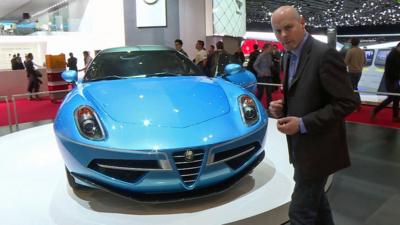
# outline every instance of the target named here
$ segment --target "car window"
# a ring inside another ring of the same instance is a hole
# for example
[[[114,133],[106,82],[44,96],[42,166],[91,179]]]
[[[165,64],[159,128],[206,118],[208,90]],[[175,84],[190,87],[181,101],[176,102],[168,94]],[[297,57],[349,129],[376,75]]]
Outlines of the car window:
[[[390,51],[390,49],[380,49],[377,51],[377,55],[375,61],[375,66],[379,66],[384,67],[385,65],[386,58],[388,54]]]
[[[168,76],[203,75],[196,65],[180,53],[170,50],[172,51],[133,51],[101,53],[94,59],[85,76],[84,81],[90,81],[102,79],[121,77],[121,78],[134,77],[163,76]]]

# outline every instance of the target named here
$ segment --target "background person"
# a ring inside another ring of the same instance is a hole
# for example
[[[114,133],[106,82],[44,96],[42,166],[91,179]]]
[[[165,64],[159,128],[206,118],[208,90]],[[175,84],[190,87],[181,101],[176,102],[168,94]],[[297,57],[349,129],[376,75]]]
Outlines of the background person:
[[[195,47],[196,49],[196,54],[194,60],[193,58],[193,62],[202,70],[200,71],[204,71],[204,67],[206,66],[207,60],[207,52],[204,48],[204,41],[200,40],[199,39],[196,43]]]
[[[245,61],[245,56],[240,46],[239,46],[236,51],[235,50],[234,56],[241,66],[242,66]]]
[[[347,76],[346,67],[339,53],[334,49],[314,39],[306,32],[304,18],[300,16],[297,10],[290,6],[282,6],[273,12],[271,20],[272,27],[277,38],[289,53],[285,54],[283,61],[285,74],[284,91],[284,98],[270,103],[270,114],[277,118],[277,129],[287,135],[289,158],[294,167],[294,177],[295,185],[289,209],[290,225],[314,225],[319,224],[330,225],[334,224],[328,200],[324,188],[329,175],[350,165],[346,136],[344,118],[358,106],[359,102],[353,93],[351,84]]]
[[[188,56],[188,54],[184,51],[182,47],[183,47],[183,43],[181,39],[176,39],[175,42],[175,49],[179,52],[186,56],[187,58]]]
[[[37,99],[38,100],[40,99],[38,95],[37,94],[33,96],[33,93],[39,92],[40,86],[40,84],[43,82],[38,78],[42,76],[41,75],[37,70],[36,72],[33,61],[33,55],[32,53],[28,53],[25,58],[26,58],[25,62],[25,68],[27,73],[28,81],[28,92],[30,93],[29,98],[29,100]]]
[[[262,83],[272,83],[273,81],[272,76],[271,69],[273,66],[271,51],[271,45],[267,43],[263,45],[263,52],[259,55],[258,55],[257,59],[254,64],[253,67],[256,72],[257,76],[257,82]],[[268,106],[272,99],[273,86],[270,86],[262,84],[258,84],[260,85],[257,85],[257,97],[262,103],[262,100],[265,90],[266,92],[267,101],[266,105]]]
[[[77,58],[73,56],[73,53],[69,53],[69,57],[70,56],[67,61],[67,66],[69,70],[73,70],[78,71],[77,66]]]
[[[17,60],[16,55],[15,53],[12,57],[11,62],[11,66],[12,70],[16,70],[17,66]]]
[[[351,39],[351,43],[352,47],[346,52],[345,61],[346,64],[348,69],[348,74],[349,76],[354,90],[358,90],[358,84],[362,74],[362,70],[364,65],[365,65],[365,55],[364,50],[363,50],[358,46],[360,42],[359,38],[354,37]]]
[[[91,62],[92,62],[93,58],[91,57],[89,52],[87,51],[83,51],[84,61],[84,68],[83,68],[77,71],[86,71]]]
[[[254,63],[255,62],[257,58],[260,53],[259,48],[258,50],[259,46],[256,44],[254,44],[253,47],[254,51],[250,53],[249,58],[248,64],[247,65],[247,69],[252,72],[252,73],[256,75],[256,72],[253,67]]]
[[[204,68],[204,72],[207,76],[212,77],[211,72],[211,65],[212,67],[211,63],[212,59],[211,59],[215,51],[215,47],[214,45],[210,45],[207,51],[208,54],[207,55],[206,63]]]
[[[213,77],[217,75],[218,74],[222,75],[224,72],[225,66],[230,63],[237,63],[237,59],[236,61],[233,56],[227,52],[224,48],[224,45],[222,41],[218,41],[216,44],[216,50],[213,54],[210,59],[211,63],[211,76]]]
[[[16,58],[16,70],[21,70],[25,69],[24,64],[21,58],[20,53],[17,53]]]
[[[397,46],[391,50],[386,59],[384,74],[384,78],[386,86],[388,92],[396,93],[400,93],[400,41]],[[392,122],[400,122],[399,111],[399,106],[400,96],[388,96],[385,100],[380,103],[377,107],[375,107],[371,113],[371,120],[375,120],[377,113],[392,102],[393,102],[392,109]]]
[[[280,73],[281,69],[281,63],[280,65],[281,59],[281,54],[282,54],[279,50],[277,45],[273,44],[275,45],[272,45],[272,51],[271,51],[273,66],[271,67],[271,71],[273,83],[280,84],[281,82]],[[275,90],[279,88],[275,87],[272,89]]]

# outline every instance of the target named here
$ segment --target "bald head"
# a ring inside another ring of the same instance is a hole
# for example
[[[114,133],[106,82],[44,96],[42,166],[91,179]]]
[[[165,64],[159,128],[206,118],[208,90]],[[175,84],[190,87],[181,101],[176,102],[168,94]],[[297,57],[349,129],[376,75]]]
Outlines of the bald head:
[[[280,7],[274,11],[271,17],[271,23],[274,19],[276,20],[282,18],[280,17],[285,17],[293,19],[300,20],[301,19],[301,15],[299,13],[294,7],[290,6],[282,6]]]
[[[281,6],[272,13],[271,20],[271,24],[277,38],[283,45],[287,50],[292,50],[297,48],[300,43],[303,39],[305,34],[305,26],[304,19],[299,13],[296,9],[291,6]]]

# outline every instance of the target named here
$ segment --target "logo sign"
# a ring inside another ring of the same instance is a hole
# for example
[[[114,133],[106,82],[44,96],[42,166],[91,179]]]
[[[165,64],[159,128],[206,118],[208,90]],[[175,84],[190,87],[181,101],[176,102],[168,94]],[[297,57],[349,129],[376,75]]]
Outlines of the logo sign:
[[[194,152],[190,150],[187,150],[184,154],[185,161],[190,162],[194,159]]]
[[[159,0],[143,0],[145,3],[150,5],[154,4]]]

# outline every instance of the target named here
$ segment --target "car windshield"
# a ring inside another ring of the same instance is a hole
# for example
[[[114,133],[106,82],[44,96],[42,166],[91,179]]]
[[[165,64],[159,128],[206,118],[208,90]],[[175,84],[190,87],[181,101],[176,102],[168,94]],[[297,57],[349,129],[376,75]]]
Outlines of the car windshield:
[[[167,50],[163,51],[136,51],[114,52],[110,52],[100,53],[93,61],[89,67],[84,78],[84,82],[102,80],[124,79],[132,77],[179,76],[203,76],[204,74],[187,58],[178,52],[171,50]]]

